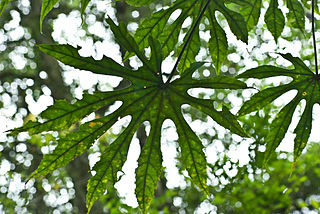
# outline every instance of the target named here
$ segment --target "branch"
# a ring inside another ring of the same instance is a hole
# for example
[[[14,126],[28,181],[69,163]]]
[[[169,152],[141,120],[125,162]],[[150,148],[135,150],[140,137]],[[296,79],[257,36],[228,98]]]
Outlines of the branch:
[[[183,46],[181,51],[180,52],[176,62],[170,74],[168,79],[165,84],[168,84],[172,78],[182,57],[183,54],[188,44],[192,38],[192,36],[196,28],[199,24],[202,17],[209,4],[211,0],[207,0],[207,1],[196,20],[196,21],[192,27],[189,35],[188,36],[186,41]]]

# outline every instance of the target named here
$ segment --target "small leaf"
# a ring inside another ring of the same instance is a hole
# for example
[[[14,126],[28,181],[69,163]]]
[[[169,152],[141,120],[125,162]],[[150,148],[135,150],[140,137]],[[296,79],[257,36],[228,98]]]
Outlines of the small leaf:
[[[254,27],[257,25],[260,16],[261,6],[262,0],[228,0],[227,2],[235,3],[239,5],[240,7],[240,11],[239,11],[245,19],[245,21],[247,24],[248,31],[249,31]]]
[[[304,33],[305,25],[305,12],[303,7],[299,1],[297,0],[287,0],[287,6],[289,10],[289,13],[287,13],[287,18],[289,23],[291,23],[294,28],[298,28],[302,33]]]
[[[281,34],[284,28],[285,22],[285,18],[282,12],[278,7],[278,1],[276,0],[271,0],[270,3],[269,7],[267,10],[264,18],[268,29],[271,33],[276,41]]]
[[[7,6],[8,4],[11,0],[1,0],[0,3],[0,16],[2,14],[4,10]]]
[[[86,9],[90,1],[91,0],[81,0],[81,9],[80,10],[82,18],[84,14],[85,13],[85,9]]]
[[[176,6],[172,6],[166,10],[162,9],[152,14],[150,18],[148,18],[144,19],[142,23],[139,26],[134,35],[134,38],[136,42],[141,50],[147,47],[148,47],[148,39],[149,37],[158,38],[163,31],[170,16],[176,9],[176,8],[179,4],[173,4]],[[134,55],[127,52],[123,60],[127,60],[130,56]],[[180,5],[182,3],[184,2],[180,2]]]
[[[125,0],[126,2],[127,3],[133,6],[138,6],[136,7],[140,6],[144,6],[148,5],[156,0]]]
[[[42,31],[42,24],[45,17],[53,8],[59,1],[60,0],[43,0],[42,3],[41,9],[40,22],[40,31]]]
[[[239,116],[242,116],[252,112],[255,111],[262,109],[264,106],[269,104],[277,98],[282,95],[284,91],[287,91],[294,88],[294,86],[292,85],[280,85],[282,86],[268,88],[258,93],[251,97],[248,101],[244,103],[238,113]]]
[[[218,0],[213,0],[212,4],[211,4],[213,9],[214,8],[223,14],[227,21],[232,32],[237,38],[246,43],[248,42],[248,33],[246,23],[242,15],[227,8],[222,1]]]
[[[163,31],[158,38],[162,46],[163,54],[164,57],[168,56],[171,52],[176,46],[178,42],[178,38],[181,30],[182,25],[185,20],[191,12],[194,5],[189,5],[188,7],[184,8],[183,9],[180,15],[171,25],[167,25],[164,29]]]

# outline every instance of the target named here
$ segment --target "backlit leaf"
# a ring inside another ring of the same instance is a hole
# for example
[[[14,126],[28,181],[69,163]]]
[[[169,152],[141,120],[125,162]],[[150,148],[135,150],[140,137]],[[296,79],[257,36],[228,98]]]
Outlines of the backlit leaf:
[[[271,0],[268,8],[265,15],[264,19],[268,29],[271,33],[276,41],[281,34],[284,28],[285,22],[285,18],[282,12],[278,7],[278,1],[276,0]]]
[[[45,17],[53,8],[59,1],[60,0],[43,0],[42,3],[41,9],[40,22],[40,31],[42,31],[42,24]]]
[[[293,64],[294,69],[286,69],[273,66],[262,66],[251,69],[239,75],[238,78],[256,78],[260,79],[269,77],[280,76],[287,76],[293,78],[290,83],[275,87],[271,87],[261,91],[256,94],[243,104],[238,113],[241,116],[260,109],[273,101],[285,93],[292,90],[296,90],[297,94],[276,116],[272,122],[270,127],[270,131],[266,139],[266,144],[265,163],[268,161],[271,155],[281,142],[285,135],[291,122],[293,114],[297,106],[302,100],[306,100],[306,105],[298,124],[295,129],[294,133],[296,134],[294,146],[294,159],[296,162],[306,145],[310,135],[312,120],[312,109],[313,105],[320,102],[319,76],[312,72],[299,58],[293,57],[289,54],[281,54],[281,56],[289,61]]]
[[[235,3],[239,5],[240,7],[240,14],[244,17],[245,21],[247,24],[248,31],[252,29],[253,27],[257,25],[260,16],[261,6],[262,0],[227,0],[227,2]]]
[[[192,63],[195,62],[195,58],[200,50],[200,45],[201,47],[199,32],[198,28],[197,27],[194,33],[193,33],[189,42],[188,43],[182,56],[180,62],[178,66],[178,70],[182,73],[181,71],[183,71],[188,68],[189,68]],[[184,41],[185,42],[190,32],[185,36]],[[176,51],[179,53],[180,53],[182,46]]]
[[[81,9],[80,10],[82,17],[84,13],[86,8],[88,5],[90,1],[91,0],[81,0]]]
[[[289,13],[287,13],[287,17],[288,21],[292,24],[292,26],[299,29],[302,33],[304,32],[305,24],[305,12],[303,7],[299,1],[297,0],[287,0],[287,6],[289,10]]]
[[[123,25],[117,26],[109,17],[107,21],[117,40],[121,45],[137,55],[144,64],[135,71],[126,68],[107,57],[97,61],[90,57],[80,57],[78,49],[68,45],[39,45],[40,50],[52,56],[63,63],[79,69],[92,71],[93,73],[117,76],[127,79],[131,84],[126,88],[119,90],[88,95],[73,105],[68,104],[63,101],[58,102],[41,114],[44,122],[32,122],[12,132],[27,131],[34,133],[44,131],[65,129],[71,125],[77,123],[80,119],[106,105],[110,105],[116,101],[122,101],[121,106],[112,113],[105,116],[80,125],[79,130],[72,130],[64,137],[57,140],[58,145],[52,153],[45,155],[37,170],[33,173],[31,177],[41,176],[51,172],[56,169],[65,165],[77,156],[89,149],[95,141],[116,123],[119,118],[130,116],[130,123],[105,150],[101,152],[101,158],[92,169],[97,173],[89,180],[87,198],[88,213],[97,199],[104,194],[108,181],[115,183],[118,179],[117,174],[122,168],[126,160],[130,144],[134,134],[143,122],[149,121],[151,129],[140,154],[136,171],[136,194],[140,208],[146,213],[152,199],[162,171],[162,157],[160,146],[161,128],[164,120],[169,119],[174,122],[179,136],[178,142],[181,149],[181,163],[186,169],[193,182],[207,194],[207,164],[201,141],[186,121],[182,113],[181,106],[187,104],[206,114],[222,126],[243,137],[247,137],[233,114],[225,107],[220,111],[214,109],[213,100],[206,100],[193,97],[187,93],[190,88],[231,89],[242,89],[247,87],[245,83],[230,77],[220,76],[201,79],[193,79],[192,74],[204,64],[200,62],[192,63],[180,76],[169,82],[163,82],[161,67],[163,56],[160,43],[149,36],[149,42],[151,49],[151,56],[147,59]]]
[[[208,45],[209,47],[209,52],[217,73],[218,74],[219,74],[221,66],[227,57],[228,51],[228,44],[225,31],[223,30],[219,24],[218,24],[213,12],[210,10],[208,14],[209,19],[210,23],[210,37]]]
[[[135,39],[141,50],[148,46],[147,38],[151,36],[158,39],[161,44],[163,52],[163,56],[167,57],[174,49],[176,54],[181,50],[181,46],[177,47],[179,36],[182,30],[182,26],[187,18],[191,18],[194,23],[207,1],[208,0],[191,0],[187,1],[183,0],[178,0],[171,5],[168,9],[159,11],[155,13],[148,19],[144,20],[138,28],[134,36]],[[221,65],[226,58],[228,45],[224,31],[215,19],[215,12],[218,11],[222,13],[229,25],[231,30],[237,38],[247,43],[248,39],[248,34],[246,21],[242,15],[226,7],[223,1],[212,0],[205,11],[205,15],[211,19],[210,25],[211,35],[211,39],[209,45],[209,51],[217,71],[219,72]],[[198,55],[200,44],[198,30],[196,30],[193,34],[191,39],[183,56],[179,66],[179,71],[189,67],[192,62],[194,62],[194,56]],[[247,15],[247,20],[254,23],[258,20],[260,12],[259,3],[254,2],[249,4],[252,6],[252,15]],[[168,18],[179,9],[181,14],[172,21]],[[184,39],[186,39],[191,30],[189,29]],[[132,55],[127,54],[125,59]]]
[[[127,3],[134,6],[145,6],[155,1],[156,0],[126,0],[126,4]]]
[[[1,15],[8,4],[11,0],[1,0],[0,3],[0,15]]]
[[[230,28],[233,34],[239,39],[246,43],[248,42],[248,33],[246,25],[246,23],[243,16],[238,13],[227,8],[223,2],[218,0],[213,0],[211,4],[211,8],[213,8],[215,12],[216,10],[222,13],[228,22]]]

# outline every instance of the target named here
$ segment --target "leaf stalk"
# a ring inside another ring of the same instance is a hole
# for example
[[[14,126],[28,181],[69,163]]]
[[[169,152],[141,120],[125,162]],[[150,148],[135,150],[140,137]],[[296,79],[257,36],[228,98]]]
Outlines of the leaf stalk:
[[[174,74],[181,59],[186,48],[188,44],[192,38],[194,32],[198,26],[200,22],[202,17],[203,17],[204,13],[208,6],[211,0],[207,0],[205,6],[204,6],[196,20],[196,21],[192,27],[189,35],[188,35],[187,39],[182,48],[179,54],[176,62],[168,78],[168,79],[165,84],[169,84]]]
[[[314,14],[315,8],[314,4],[315,6],[315,0],[312,0],[312,28],[313,44],[314,51],[315,65],[315,70],[317,78],[320,78],[318,77],[319,75],[318,70],[317,55],[316,41],[315,34],[315,19]]]

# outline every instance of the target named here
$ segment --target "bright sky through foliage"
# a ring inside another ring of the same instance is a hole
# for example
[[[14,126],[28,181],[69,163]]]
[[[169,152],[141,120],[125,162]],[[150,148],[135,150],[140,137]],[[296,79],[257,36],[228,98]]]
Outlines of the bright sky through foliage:
[[[103,23],[95,22],[94,17],[89,15],[86,20],[90,25],[89,32],[103,39],[103,42],[94,42],[90,37],[86,37],[84,31],[81,27],[80,11],[74,11],[69,14],[60,14],[57,19],[53,21],[54,31],[51,36],[60,44],[69,44],[82,47],[79,54],[86,57],[92,56],[96,59],[101,59],[104,54],[121,64],[122,60],[120,54],[119,46],[113,42],[113,36],[111,32]],[[234,47],[237,51],[228,55],[228,59],[235,63],[245,64],[244,70],[258,66],[257,62],[251,59],[249,54],[254,54],[257,59],[263,59],[269,54],[276,59],[277,64],[288,66],[289,62],[276,55],[277,52],[290,53],[294,56],[298,56],[303,47],[300,41],[289,42],[280,38],[277,45],[269,31],[259,32],[264,42],[259,51],[251,52],[257,41],[254,35],[250,35],[248,45],[238,40],[231,32],[226,23],[221,23],[225,28],[227,35],[229,46]],[[84,91],[92,92],[92,87],[99,82],[101,86],[100,91],[111,91],[122,79],[118,77],[99,75],[86,71],[79,71],[69,66],[61,65],[64,69],[64,77],[66,84],[79,83],[79,87],[75,88],[73,92],[77,99],[81,99]],[[186,182],[175,166],[177,153],[177,144],[167,143],[177,140],[177,134],[171,121],[166,121],[162,128],[164,133],[161,142],[161,150],[163,150],[165,171],[168,179],[167,187],[185,186]],[[130,146],[128,158],[123,168],[124,175],[115,186],[121,195],[125,197],[125,203],[132,206],[138,206],[134,192],[135,178],[134,174],[140,149],[136,136]],[[23,120],[13,121],[6,119],[16,110],[14,106],[4,94],[1,99],[5,107],[0,109],[0,121],[7,121],[0,123],[0,141],[6,141],[5,130],[22,125]],[[234,141],[239,142],[239,146],[233,146],[227,155],[235,162],[239,160],[241,166],[249,162],[248,147],[253,139],[245,139],[233,134]],[[26,100],[32,113],[37,115],[53,103],[50,89],[42,87],[44,94],[36,101],[27,92]],[[304,107],[303,103],[295,112],[289,131],[278,149],[284,151],[292,151],[294,135],[292,131],[299,121],[296,120]],[[197,120],[193,121],[185,116],[190,125],[197,134],[211,131],[205,127],[216,126],[218,131],[218,135],[222,135],[227,131],[209,118],[207,124]],[[7,29],[12,29],[11,37],[12,41],[24,35],[23,29],[19,27],[20,15],[12,11],[13,20],[4,26]],[[223,144],[219,140],[205,148],[205,152],[209,163],[214,163],[217,159],[214,154],[223,150]],[[115,10],[105,1],[91,1],[90,4],[98,4],[97,8],[107,13],[115,21]],[[292,91],[279,97],[274,103],[279,106],[288,103],[294,96],[296,92]],[[22,69],[26,63],[22,57],[18,54],[10,56],[17,70]],[[231,113],[236,113],[243,102],[230,94],[228,98],[234,106]],[[162,63],[162,70],[171,71],[175,60],[170,56]],[[314,120],[313,131],[309,140],[318,140],[320,136],[316,131],[320,126],[320,120]],[[277,84],[289,81],[285,78],[269,78],[265,82]],[[0,175],[7,173],[11,168],[4,160],[0,166]],[[135,56],[130,59],[130,65],[135,68],[142,64]],[[199,213],[215,210],[204,202]],[[257,90],[249,89],[242,92],[244,97],[249,98]],[[99,153],[90,155],[90,163],[91,167],[99,158]],[[189,93],[195,97],[204,89],[192,89]],[[250,86],[257,86],[257,80],[250,79],[246,82]],[[319,117],[320,107],[315,105],[314,118]],[[199,35],[205,40],[209,41],[209,34],[205,32]],[[17,178],[14,188],[21,188],[21,181]],[[94,119],[95,115],[91,114],[82,122]],[[133,31],[137,26],[133,23],[128,28]],[[285,27],[283,34],[289,34],[290,29]],[[202,59],[205,54],[201,52],[196,58]],[[310,31],[310,24],[307,19],[306,29]],[[191,21],[186,19],[184,26],[190,25]],[[221,72],[227,71],[227,67],[222,65]],[[111,132],[117,132],[117,127],[113,127]],[[0,30],[0,43],[3,36]],[[267,10],[263,9],[261,18]],[[184,34],[178,38],[182,41]],[[26,81],[26,85],[34,83]],[[258,25],[262,25],[262,18]],[[173,22],[175,14],[171,17]],[[205,91],[210,94],[210,89]],[[136,12],[133,16],[139,16]],[[126,123],[125,120],[118,123]],[[22,134],[21,137],[28,137]],[[264,5],[265,9],[269,5]],[[231,175],[235,172],[230,171]],[[64,200],[60,198],[55,200]]]

